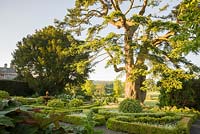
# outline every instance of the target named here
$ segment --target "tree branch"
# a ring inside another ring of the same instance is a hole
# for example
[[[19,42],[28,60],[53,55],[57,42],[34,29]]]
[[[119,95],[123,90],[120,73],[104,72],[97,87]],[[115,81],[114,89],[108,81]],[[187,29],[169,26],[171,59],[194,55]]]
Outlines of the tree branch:
[[[103,7],[103,11],[105,11],[101,14],[106,15],[108,14],[108,10],[109,8],[107,4],[102,0],[100,0],[101,3]]]
[[[125,15],[127,15],[133,7],[134,0],[131,0],[131,3],[128,9],[125,13]]]
[[[147,4],[148,0],[144,0],[142,8],[139,13],[139,15],[143,15],[145,12],[145,11]]]
[[[125,67],[117,67],[117,65],[115,64],[113,64],[114,70],[115,72],[119,72],[125,70]],[[105,45],[104,48],[107,53],[112,60],[114,58],[111,53],[107,50],[106,49]]]
[[[117,12],[117,8],[113,0],[111,0],[111,2],[113,7]]]
[[[152,41],[152,44],[155,46],[159,44],[164,41],[166,41],[167,42],[169,37],[173,36],[173,35],[176,33],[172,31],[170,32],[169,32],[164,35],[157,38]]]
[[[115,5],[117,9],[117,10],[121,11],[120,7],[119,6],[118,0],[115,0]]]

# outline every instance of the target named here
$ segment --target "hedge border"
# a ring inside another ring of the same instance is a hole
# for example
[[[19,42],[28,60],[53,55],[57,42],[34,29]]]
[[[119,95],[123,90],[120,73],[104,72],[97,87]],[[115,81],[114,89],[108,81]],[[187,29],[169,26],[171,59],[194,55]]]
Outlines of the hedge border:
[[[116,131],[126,132],[131,133],[148,134],[189,134],[189,131],[192,123],[192,119],[188,117],[184,117],[179,121],[178,122],[176,126],[175,124],[175,128],[167,128],[159,126],[148,124],[139,123],[133,122],[134,123],[126,122],[118,120],[118,117],[116,117],[108,119],[107,124],[106,122],[106,127],[109,129]]]
[[[87,119],[86,116],[76,115],[77,114],[72,114],[70,115],[65,115],[61,121],[63,122],[72,124],[77,125],[82,125],[84,124],[86,119]],[[95,114],[94,119],[95,123],[96,122],[95,126],[101,126],[106,124],[106,122],[105,117],[101,115]]]
[[[157,113],[129,113],[115,112],[111,112],[109,108],[109,110],[107,109],[99,109],[98,112],[98,114],[103,115],[104,115],[106,120],[108,120],[110,118],[120,116],[124,116],[139,117],[146,116],[157,117],[161,117],[169,114],[174,115],[176,114],[163,112]]]

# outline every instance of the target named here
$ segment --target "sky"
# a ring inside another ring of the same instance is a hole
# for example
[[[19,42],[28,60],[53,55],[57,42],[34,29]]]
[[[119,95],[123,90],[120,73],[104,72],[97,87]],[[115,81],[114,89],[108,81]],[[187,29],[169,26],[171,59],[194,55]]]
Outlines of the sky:
[[[17,48],[16,46],[17,42],[22,40],[22,38],[27,36],[28,34],[32,34],[34,33],[36,29],[40,29],[45,27],[46,26],[50,25],[54,25],[54,19],[62,20],[66,14],[67,8],[70,8],[74,6],[73,0],[0,0],[0,67],[3,67],[6,62],[9,66],[11,59],[12,61],[12,57],[11,53]],[[96,65],[95,70],[94,72],[90,74],[90,79],[95,80],[112,80],[116,78],[119,74],[115,73],[112,68],[106,68],[105,70],[105,62]],[[189,59],[190,59],[199,66],[200,66],[200,55],[196,56],[190,54]]]

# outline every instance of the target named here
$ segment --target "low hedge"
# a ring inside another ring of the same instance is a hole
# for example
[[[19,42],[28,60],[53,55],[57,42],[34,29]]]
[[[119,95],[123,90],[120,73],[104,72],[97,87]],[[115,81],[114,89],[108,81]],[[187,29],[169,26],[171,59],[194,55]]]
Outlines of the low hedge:
[[[65,115],[62,120],[64,122],[76,125],[83,125],[87,119],[86,115],[78,114],[72,114],[70,115]],[[95,126],[99,126],[104,125],[106,121],[105,122],[105,117],[101,115],[95,114],[94,117],[94,121],[96,122]]]
[[[96,123],[96,126],[101,126],[106,124],[105,116],[97,114],[95,114],[94,119]]]
[[[155,117],[144,116],[140,117],[133,117],[123,116],[119,116],[118,119],[119,120],[127,122],[138,122],[150,124],[156,124],[154,125],[158,124],[163,125],[168,123],[173,124],[182,118],[180,117],[182,116],[171,116]]]
[[[86,116],[78,115],[79,114],[75,115],[77,114],[73,114],[71,115],[65,115],[62,120],[62,122],[68,123],[76,125],[83,125],[84,124],[84,120],[86,120]]]
[[[19,102],[24,105],[37,104],[35,103],[39,104],[42,104],[44,100],[43,99],[42,97],[32,98],[27,98],[20,96],[16,96],[14,97],[13,98],[13,99]]]
[[[132,134],[130,133],[148,134],[189,134],[190,127],[191,125],[191,118],[185,117],[184,117],[179,121],[178,121],[176,125],[171,125],[173,126],[167,125],[156,125],[144,123],[134,122],[128,122],[120,120],[123,117],[113,117],[115,118],[111,118],[107,121],[106,126],[107,128],[115,131],[119,131],[126,132]]]
[[[98,112],[98,114],[104,115],[106,120],[107,120],[112,117],[122,116],[126,116],[139,117],[144,117],[148,116],[153,117],[162,117],[167,115],[168,113],[163,112],[157,113],[124,113],[116,111],[113,111],[109,109],[110,110],[104,109],[99,109]],[[171,112],[170,114],[172,114]]]

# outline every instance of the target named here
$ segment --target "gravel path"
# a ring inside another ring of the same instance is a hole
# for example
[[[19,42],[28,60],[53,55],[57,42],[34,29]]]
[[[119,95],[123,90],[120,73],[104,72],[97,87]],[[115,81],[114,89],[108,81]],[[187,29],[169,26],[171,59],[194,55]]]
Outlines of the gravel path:
[[[94,130],[99,130],[103,131],[103,134],[128,134],[126,133],[114,131],[108,129],[104,126],[99,126],[94,128],[96,129]]]
[[[200,134],[200,119],[198,119],[195,123],[194,121],[194,125],[193,123],[190,130],[190,134]]]

